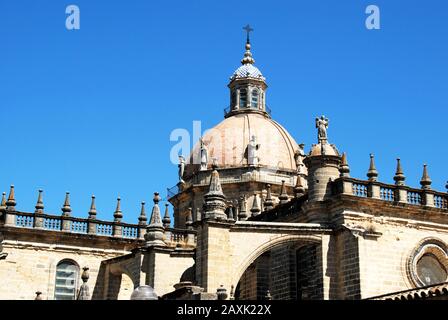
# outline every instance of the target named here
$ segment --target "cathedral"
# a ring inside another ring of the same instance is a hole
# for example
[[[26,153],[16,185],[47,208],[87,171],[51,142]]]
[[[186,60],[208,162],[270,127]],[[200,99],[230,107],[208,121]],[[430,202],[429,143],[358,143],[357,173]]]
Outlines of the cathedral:
[[[67,192],[60,214],[52,214],[45,211],[43,191],[39,190],[34,212],[22,212],[13,186],[2,197],[0,208],[0,271],[3,280],[0,289],[0,299],[49,300],[349,300],[371,299],[382,300],[446,299],[448,295],[448,193],[431,189],[432,182],[425,164],[419,187],[409,187],[399,158],[394,178],[395,184],[379,182],[374,155],[370,155],[366,178],[351,178],[348,158],[331,140],[328,117],[320,116],[312,120],[316,128],[316,142],[308,148],[296,142],[292,135],[271,117],[271,112],[267,105],[267,81],[255,64],[248,35],[241,64],[231,76],[229,84],[229,106],[224,112],[224,119],[198,141],[188,157],[179,156],[178,183],[167,191],[168,203],[161,208],[161,194],[155,193],[149,209],[143,201],[137,224],[124,223],[119,198],[111,221],[98,220],[94,195],[85,217],[74,216]]]

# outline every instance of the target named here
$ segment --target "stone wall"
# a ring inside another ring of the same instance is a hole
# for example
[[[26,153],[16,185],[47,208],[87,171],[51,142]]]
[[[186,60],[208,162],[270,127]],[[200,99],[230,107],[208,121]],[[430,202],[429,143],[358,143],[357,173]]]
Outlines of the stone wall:
[[[401,222],[397,223],[384,221],[384,223],[375,223],[369,226],[382,234],[379,238],[369,238],[359,237],[360,280],[361,299],[380,295],[414,288],[415,286],[410,279],[407,267],[409,258],[413,251],[418,247],[420,242],[425,239],[439,239],[446,244],[448,244],[448,230],[434,227],[430,229],[422,226],[407,226]]]
[[[152,257],[153,261],[146,262],[154,266],[153,276],[149,278],[149,285],[151,285],[159,296],[162,296],[173,291],[174,291],[174,286],[180,282],[182,276],[187,270],[193,266],[195,262],[192,253],[162,252],[155,251]]]
[[[0,299],[15,300],[21,299],[32,300],[36,296],[35,291],[41,291],[43,299],[53,300],[55,287],[56,267],[59,262],[66,259],[75,262],[78,266],[80,270],[78,277],[78,290],[82,281],[80,279],[83,267],[89,267],[90,278],[88,282],[91,296],[97,283],[97,278],[101,263],[104,260],[116,257],[129,252],[85,247],[73,246],[53,244],[49,245],[41,243],[11,242],[5,239],[4,244],[4,252],[8,253],[7,259],[0,261],[0,273],[2,276],[2,286],[3,290],[0,290]]]
[[[294,249],[289,245],[284,245],[273,248],[271,251],[272,258],[271,271],[271,294],[274,300],[295,300],[297,296],[296,293],[297,286],[296,285],[296,254]]]

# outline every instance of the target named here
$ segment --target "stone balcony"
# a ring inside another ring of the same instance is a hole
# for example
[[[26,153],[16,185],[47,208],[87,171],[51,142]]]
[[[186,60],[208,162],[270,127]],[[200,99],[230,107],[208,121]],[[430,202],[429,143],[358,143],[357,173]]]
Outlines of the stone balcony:
[[[419,189],[406,186],[395,185],[387,184],[375,181],[368,181],[345,177],[341,177],[333,182],[333,186],[332,190],[333,194],[340,194],[356,196],[357,197],[377,199],[393,203],[401,203],[418,206],[430,207],[448,210],[448,194],[430,189]]]
[[[100,238],[121,239],[128,241],[133,239],[137,243],[143,244],[147,226],[142,224],[133,224],[84,218],[70,217],[14,211],[4,211],[0,216],[0,228],[5,227],[21,229],[22,231],[27,229],[40,230],[46,232],[58,232],[80,236],[85,235],[90,239],[94,237]],[[196,232],[193,230],[188,230],[173,228],[164,228],[164,241],[168,247],[194,247],[196,244]]]

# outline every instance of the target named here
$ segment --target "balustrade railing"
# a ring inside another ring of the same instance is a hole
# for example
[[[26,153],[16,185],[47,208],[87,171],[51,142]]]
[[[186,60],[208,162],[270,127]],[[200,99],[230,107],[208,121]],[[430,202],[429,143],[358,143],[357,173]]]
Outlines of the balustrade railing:
[[[16,215],[16,226],[21,227],[23,227],[32,228],[34,223],[34,217],[29,215]]]
[[[147,229],[145,225],[121,223],[91,219],[87,219],[72,217],[54,216],[46,214],[37,214],[13,211],[15,212],[6,212],[5,215],[10,215],[10,222],[6,225],[24,228],[36,228],[51,231],[61,231],[82,234],[92,234],[102,236],[116,236],[128,239],[138,239],[143,238],[144,232]],[[114,233],[114,229],[118,230],[121,229],[121,232]]]
[[[407,202],[410,204],[417,205],[421,205],[422,203],[422,197],[420,192],[412,191],[408,191],[407,196]]]
[[[187,245],[194,246],[196,243],[197,239],[196,232],[192,230],[177,229],[169,228],[166,231],[166,237],[165,241],[169,244],[173,246],[177,246],[178,245],[183,246]]]
[[[447,196],[435,195],[434,198],[434,206],[437,208],[444,209],[448,209],[448,198]]]
[[[294,177],[285,175],[286,176],[277,176],[277,168],[273,168],[265,166],[259,166],[266,171],[255,171],[255,174],[251,174],[252,171],[245,172],[241,174],[233,176],[228,176],[224,175],[220,176],[220,183],[223,184],[239,183],[250,182],[260,182],[268,184],[276,184],[281,185],[283,180],[285,180],[287,185],[295,185]],[[195,175],[189,180],[184,184],[183,189],[186,189],[192,186],[208,186],[210,182],[210,175]],[[167,198],[169,199],[175,196],[180,192],[179,185],[177,185],[167,189]],[[265,173],[271,171],[276,173],[276,175],[269,175],[269,173]],[[225,169],[232,169],[230,166]],[[235,166],[236,169],[240,167]]]
[[[97,223],[96,228],[96,234],[99,235],[112,236],[113,234],[113,224],[111,223]]]
[[[393,202],[406,203],[411,205],[433,207],[441,209],[448,209],[448,194],[432,190],[416,189],[405,186],[390,185],[374,181],[368,181],[360,180],[348,177],[344,177],[336,180],[332,189],[335,194],[342,194],[378,199],[385,201]]]
[[[367,197],[368,193],[368,189],[366,184],[358,183],[353,183],[352,187],[353,189],[353,193],[355,196],[362,197]]]
[[[120,222],[105,221],[93,219],[87,219],[72,217],[55,216],[44,214],[39,214],[19,212],[14,211],[5,213],[10,216],[10,222],[7,226],[12,226],[31,229],[35,228],[43,230],[63,232],[110,237],[116,237],[124,239],[138,239],[142,240],[147,229],[147,225],[135,224],[131,224]],[[165,228],[165,241],[168,246],[175,247],[183,246],[192,247],[196,245],[196,231],[188,229]]]
[[[123,226],[122,233],[123,238],[137,238],[138,236],[138,232],[139,228],[135,226]]]
[[[61,217],[48,217],[44,218],[44,225],[43,223],[44,229],[51,230],[61,230],[61,226],[62,222]]]
[[[71,226],[71,232],[78,233],[87,233],[88,229],[88,222],[84,221],[72,221]]]
[[[380,199],[387,201],[395,201],[395,190],[391,188],[384,187],[380,187]]]

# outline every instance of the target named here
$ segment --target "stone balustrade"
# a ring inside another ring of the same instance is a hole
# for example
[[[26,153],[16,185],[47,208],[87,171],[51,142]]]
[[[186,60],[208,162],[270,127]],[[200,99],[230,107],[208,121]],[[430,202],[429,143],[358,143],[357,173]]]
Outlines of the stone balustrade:
[[[281,185],[283,180],[285,181],[287,186],[295,186],[296,180],[295,172],[290,175],[285,174],[281,175],[278,173],[278,169],[260,165],[256,167],[248,167],[244,168],[236,167],[231,167],[219,169],[220,171],[220,181],[221,185],[238,183],[255,182],[259,182],[265,184],[270,184]],[[210,174],[211,170],[205,170],[192,177],[184,182],[173,187],[167,189],[167,198],[169,199],[175,196],[179,193],[191,187],[205,187],[209,185],[210,181]]]
[[[197,231],[184,229],[166,228],[165,233],[164,241],[168,246],[173,247],[192,247],[196,246],[197,239],[196,232]]]
[[[13,211],[5,211],[4,225],[8,226],[28,228],[33,228],[52,231],[60,231],[83,234],[91,234],[101,236],[111,236],[134,239],[143,238],[146,226],[142,225],[119,222],[106,221],[94,219],[88,219],[72,217],[43,214],[30,213]]]
[[[140,224],[131,224],[120,222],[106,221],[94,219],[61,216],[13,211],[4,211],[1,219],[4,226],[13,227],[35,229],[91,235],[129,239],[144,239],[147,226]],[[188,230],[172,228],[165,228],[164,242],[169,246],[174,247],[196,246],[196,232],[193,230]]]
[[[392,185],[374,181],[367,181],[346,177],[342,177],[334,181],[333,188],[334,194],[343,194],[377,199],[385,201],[421,206],[433,207],[441,209],[448,209],[448,194],[429,189],[419,189],[398,185]]]

